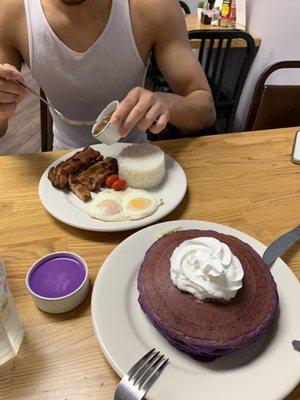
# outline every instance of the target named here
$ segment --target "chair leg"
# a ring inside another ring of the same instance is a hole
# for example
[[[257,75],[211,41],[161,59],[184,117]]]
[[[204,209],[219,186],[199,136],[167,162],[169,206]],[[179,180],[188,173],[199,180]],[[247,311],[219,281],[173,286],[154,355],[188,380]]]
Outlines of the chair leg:
[[[43,152],[48,151],[52,151],[53,149],[53,134],[52,125],[53,123],[51,115],[49,110],[46,104],[41,101],[40,104],[40,110],[41,132],[41,151]],[[41,96],[45,98],[45,94],[41,91]]]

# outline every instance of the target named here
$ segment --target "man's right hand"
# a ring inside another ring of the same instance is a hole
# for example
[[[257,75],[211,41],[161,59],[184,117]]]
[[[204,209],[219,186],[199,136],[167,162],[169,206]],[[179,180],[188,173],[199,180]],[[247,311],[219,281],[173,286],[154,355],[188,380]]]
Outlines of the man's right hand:
[[[20,85],[12,81],[22,79],[19,71],[15,67],[11,65],[6,63],[7,64],[0,64],[0,120],[4,121],[11,117],[14,113],[16,109],[17,105],[22,99],[26,93],[26,89]]]

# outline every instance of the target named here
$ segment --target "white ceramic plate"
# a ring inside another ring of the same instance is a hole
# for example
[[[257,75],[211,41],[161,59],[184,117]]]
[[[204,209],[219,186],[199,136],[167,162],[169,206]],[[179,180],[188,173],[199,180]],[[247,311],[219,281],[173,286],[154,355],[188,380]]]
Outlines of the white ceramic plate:
[[[291,343],[292,339],[300,339],[300,286],[296,277],[282,260],[278,259],[270,269],[278,286],[280,309],[278,320],[264,337],[255,344],[209,363],[198,362],[171,346],[154,327],[141,310],[138,303],[137,278],[138,269],[146,251],[155,240],[156,234],[180,225],[185,229],[210,229],[235,236],[248,243],[261,255],[267,247],[244,233],[225,226],[201,221],[174,221],[159,224],[146,228],[132,235],[115,248],[103,264],[95,282],[92,299],[92,316],[95,332],[101,348],[108,361],[120,377],[143,355],[150,349],[156,347],[170,359],[170,363],[158,380],[148,393],[147,399],[156,400],[269,400],[282,400],[300,381],[300,353],[294,350]]]
[[[166,155],[166,168],[167,172],[163,181],[160,185],[148,191],[163,199],[163,205],[159,207],[155,213],[145,218],[134,221],[127,221],[107,222],[94,219],[89,216],[86,212],[89,206],[90,202],[84,203],[75,195],[72,192],[54,188],[48,178],[48,172],[51,167],[72,156],[76,152],[73,151],[68,154],[60,158],[48,167],[41,177],[39,185],[39,196],[42,203],[46,210],[53,216],[59,220],[67,224],[78,228],[95,231],[121,231],[143,227],[153,223],[161,219],[174,210],[182,200],[185,194],[187,187],[187,183],[185,174],[181,166],[170,156]],[[117,157],[121,150],[129,145],[128,143],[117,143],[109,146],[104,144],[100,144],[91,146],[105,156]],[[92,198],[95,198],[96,194],[92,193]]]

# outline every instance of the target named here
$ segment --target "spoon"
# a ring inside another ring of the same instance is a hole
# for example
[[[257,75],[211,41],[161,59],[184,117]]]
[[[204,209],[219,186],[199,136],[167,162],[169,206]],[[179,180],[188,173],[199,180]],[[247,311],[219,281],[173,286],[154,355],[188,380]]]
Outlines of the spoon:
[[[95,124],[97,120],[93,121],[83,121],[73,120],[66,117],[60,112],[49,102],[48,102],[36,92],[32,89],[30,88],[22,82],[21,81],[13,80],[12,82],[16,83],[24,87],[25,88],[37,97],[42,101],[50,108],[51,108],[62,121],[69,125],[76,126],[90,126]]]

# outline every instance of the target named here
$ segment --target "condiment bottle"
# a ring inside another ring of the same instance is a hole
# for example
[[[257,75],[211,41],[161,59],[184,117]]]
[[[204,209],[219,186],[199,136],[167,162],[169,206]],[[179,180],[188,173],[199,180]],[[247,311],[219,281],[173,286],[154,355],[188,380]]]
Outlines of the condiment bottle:
[[[217,7],[213,9],[213,13],[211,23],[212,26],[218,26],[220,21],[220,9],[221,8]]]
[[[236,0],[231,0],[229,10],[229,17],[228,15],[229,23],[229,27],[235,28],[236,20]]]
[[[229,19],[230,5],[230,0],[224,0],[223,3],[221,11],[221,14],[220,25],[224,27],[228,27],[229,23]]]
[[[210,5],[208,1],[205,5],[205,7],[202,13],[201,19],[201,23],[207,25],[209,25],[211,23],[212,15],[212,10],[210,9]]]

